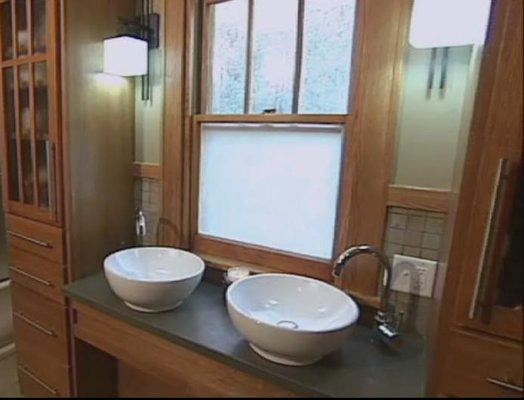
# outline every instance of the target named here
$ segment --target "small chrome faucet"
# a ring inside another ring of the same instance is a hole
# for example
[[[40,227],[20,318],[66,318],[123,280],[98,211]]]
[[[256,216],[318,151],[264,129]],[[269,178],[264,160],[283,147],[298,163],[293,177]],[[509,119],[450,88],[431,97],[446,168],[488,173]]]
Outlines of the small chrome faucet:
[[[142,210],[138,209],[136,215],[135,224],[136,230],[136,234],[138,237],[145,236],[147,232],[146,229],[146,221],[145,216]]]
[[[386,282],[383,286],[380,303],[380,307],[375,316],[378,331],[388,339],[392,339],[398,336],[398,330],[401,320],[397,321],[393,313],[388,311],[392,271],[391,265],[387,257],[379,249],[374,246],[364,244],[352,247],[342,252],[334,262],[332,274],[336,278],[341,276],[344,268],[348,266],[351,259],[360,255],[367,254],[375,256],[379,261],[383,273],[386,273]]]

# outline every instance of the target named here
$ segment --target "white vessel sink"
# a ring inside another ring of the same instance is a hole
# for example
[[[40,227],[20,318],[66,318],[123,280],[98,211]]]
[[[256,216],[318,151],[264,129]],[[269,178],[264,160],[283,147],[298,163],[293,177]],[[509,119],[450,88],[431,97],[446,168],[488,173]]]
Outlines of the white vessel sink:
[[[201,258],[191,253],[173,248],[161,247],[141,247],[126,249],[112,254],[104,260],[104,269],[106,278],[115,294],[124,301],[126,305],[138,311],[147,312],[160,312],[173,309],[180,305],[184,299],[191,294],[201,281],[205,266]]]
[[[358,320],[359,312],[356,303],[342,291],[326,283],[313,279],[287,274],[263,274],[246,278],[232,284],[227,291],[227,307],[234,325],[249,343],[252,349],[261,356],[276,363],[294,366],[308,365],[314,363],[340,347],[347,339],[351,332],[353,324]]]

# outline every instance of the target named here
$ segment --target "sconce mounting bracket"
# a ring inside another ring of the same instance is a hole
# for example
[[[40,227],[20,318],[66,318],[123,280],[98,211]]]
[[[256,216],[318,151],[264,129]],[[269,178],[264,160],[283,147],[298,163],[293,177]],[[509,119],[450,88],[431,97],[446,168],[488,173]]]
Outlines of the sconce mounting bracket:
[[[120,19],[120,23],[123,25],[124,34],[128,34],[142,39],[147,41],[149,49],[155,49],[159,47],[159,35],[160,15],[157,13],[150,13],[148,14],[130,19]]]

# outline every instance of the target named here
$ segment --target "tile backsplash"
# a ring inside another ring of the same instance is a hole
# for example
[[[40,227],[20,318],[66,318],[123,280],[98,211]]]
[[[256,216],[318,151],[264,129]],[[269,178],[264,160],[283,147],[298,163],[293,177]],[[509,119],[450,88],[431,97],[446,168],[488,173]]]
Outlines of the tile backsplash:
[[[396,254],[417,257],[432,260],[438,260],[446,221],[446,214],[442,213],[395,207],[388,208],[388,217],[385,237],[384,248],[387,255],[391,258]]]
[[[159,180],[144,178],[135,178],[135,208],[143,210],[146,221],[146,235],[137,238],[138,245],[156,245],[156,229],[161,210],[161,184]]]

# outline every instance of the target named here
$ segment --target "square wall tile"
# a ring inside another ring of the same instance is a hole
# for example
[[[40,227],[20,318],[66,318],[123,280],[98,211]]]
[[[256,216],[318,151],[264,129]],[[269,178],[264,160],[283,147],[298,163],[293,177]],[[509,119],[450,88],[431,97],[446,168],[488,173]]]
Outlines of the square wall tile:
[[[444,224],[444,219],[431,217],[426,218],[425,228],[425,232],[430,233],[436,234],[440,234],[443,232]]]
[[[404,239],[405,231],[400,229],[393,228],[389,228],[387,231],[387,236],[386,240],[389,242],[400,245],[404,244]]]
[[[424,233],[422,245],[423,248],[433,250],[439,250],[440,246],[440,235],[432,234],[428,233]]]
[[[424,231],[426,221],[424,216],[413,215],[409,215],[408,218],[407,229],[412,231],[416,231],[420,232]]]
[[[407,246],[418,247],[421,245],[423,234],[422,232],[407,230],[409,231],[405,231],[404,238],[404,244]]]
[[[391,228],[405,229],[407,224],[408,217],[404,214],[390,213],[389,216],[388,226]]]

